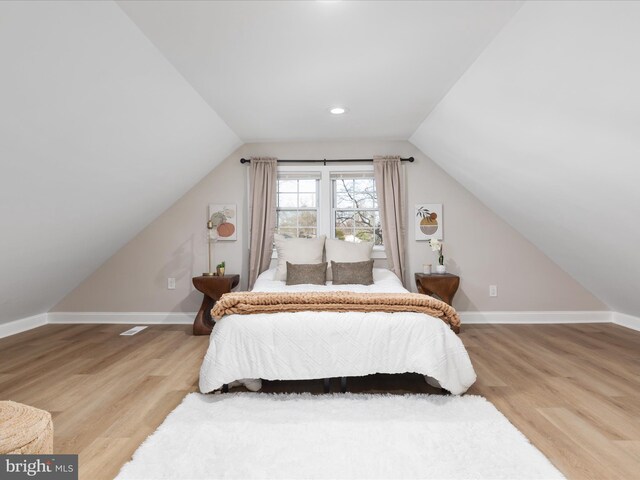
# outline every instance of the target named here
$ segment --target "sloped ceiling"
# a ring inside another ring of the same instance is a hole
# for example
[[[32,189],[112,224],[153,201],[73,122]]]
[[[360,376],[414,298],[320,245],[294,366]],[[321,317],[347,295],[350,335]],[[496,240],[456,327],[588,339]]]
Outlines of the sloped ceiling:
[[[640,315],[640,131],[640,2],[531,2],[525,4],[445,97],[412,137],[411,141],[614,310],[634,315]]]
[[[0,56],[2,67],[0,78],[0,269],[0,323],[46,311],[62,297],[241,144],[238,138],[113,2],[0,2]]]
[[[0,2],[0,216],[3,225],[0,240],[0,322],[46,311],[170,205],[244,141],[355,138],[408,138],[453,176],[615,310],[636,315],[640,313],[639,197],[640,119],[639,8],[636,2],[478,2]],[[351,111],[342,117],[329,116],[327,107],[344,103]]]
[[[520,2],[490,1],[388,2],[258,1],[205,2],[195,1],[127,1],[118,3],[148,37],[244,141],[366,138],[407,139],[437,103],[520,6]],[[349,113],[340,117],[328,115],[328,107],[341,104],[349,108]]]

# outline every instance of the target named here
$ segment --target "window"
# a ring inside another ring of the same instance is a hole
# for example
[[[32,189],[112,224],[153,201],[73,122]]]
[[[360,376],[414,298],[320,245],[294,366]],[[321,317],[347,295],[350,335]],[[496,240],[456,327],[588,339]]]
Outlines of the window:
[[[377,197],[374,179],[370,173],[359,175],[345,173],[347,174],[332,174],[331,179],[333,196],[332,201],[332,216],[334,237],[343,240],[372,242],[376,245],[382,245],[382,235]]]
[[[277,190],[277,207],[276,232],[288,237],[312,238],[317,236],[318,228],[319,176],[281,174],[278,179]]]
[[[372,166],[316,166],[312,167],[296,166],[280,166],[277,187],[277,213],[276,232],[289,237],[311,238],[320,235],[355,242],[365,241],[374,243],[374,258],[385,258],[380,221],[380,216]]]

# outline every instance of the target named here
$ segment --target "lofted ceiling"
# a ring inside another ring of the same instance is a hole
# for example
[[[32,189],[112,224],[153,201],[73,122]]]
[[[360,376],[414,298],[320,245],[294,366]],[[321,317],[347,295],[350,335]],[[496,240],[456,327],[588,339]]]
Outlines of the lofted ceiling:
[[[3,66],[0,81],[0,216],[2,224],[0,239],[0,323],[45,312],[76,285],[196,183],[241,143],[238,138],[113,2],[0,2],[0,57]]]
[[[130,1],[119,1],[120,6],[184,77],[244,141],[358,138],[384,138],[407,139],[490,41],[519,8],[520,2],[491,1],[373,2],[277,2]],[[332,105],[344,105],[350,109],[346,115],[334,118],[326,111]]]
[[[519,11],[413,135],[411,141],[615,311],[640,316],[640,187],[640,2],[528,2]]]
[[[0,216],[4,225],[0,239],[0,323],[46,311],[243,142],[270,140],[325,140],[354,138],[409,139],[614,310],[640,316],[639,194],[640,122],[640,32],[640,3],[636,2],[279,2],[128,1],[124,2],[0,2]],[[350,109],[344,116],[330,116],[329,106],[344,105]]]

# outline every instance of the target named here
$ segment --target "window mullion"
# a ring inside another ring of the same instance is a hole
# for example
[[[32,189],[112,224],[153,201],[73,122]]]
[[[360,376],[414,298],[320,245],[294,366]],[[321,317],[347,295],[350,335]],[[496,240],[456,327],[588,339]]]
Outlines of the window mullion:
[[[323,167],[321,171],[321,177],[319,183],[319,190],[318,205],[319,209],[318,216],[318,228],[317,235],[325,235],[329,238],[333,238],[333,229],[331,216],[332,206],[332,194],[330,172],[327,167]]]

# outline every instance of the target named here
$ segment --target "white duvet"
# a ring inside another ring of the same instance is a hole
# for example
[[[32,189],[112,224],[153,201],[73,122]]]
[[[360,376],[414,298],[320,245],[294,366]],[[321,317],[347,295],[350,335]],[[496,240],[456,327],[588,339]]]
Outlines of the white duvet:
[[[416,372],[436,380],[442,387],[454,394],[462,394],[475,382],[476,376],[465,348],[458,336],[441,320],[421,313],[333,312],[298,312],[271,314],[229,315],[218,321],[210,337],[210,344],[201,368],[199,385],[202,392],[207,393],[240,379],[257,378],[273,380],[314,379],[348,376],[362,376],[377,373],[395,373]],[[260,275],[252,291],[265,292],[298,291],[341,291],[393,293],[408,292],[390,270],[374,269],[374,284],[370,286],[356,285],[306,285],[286,286],[285,282],[273,280],[275,268]]]

